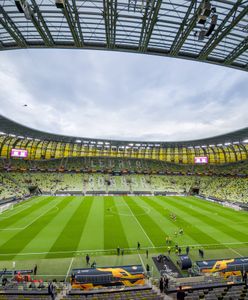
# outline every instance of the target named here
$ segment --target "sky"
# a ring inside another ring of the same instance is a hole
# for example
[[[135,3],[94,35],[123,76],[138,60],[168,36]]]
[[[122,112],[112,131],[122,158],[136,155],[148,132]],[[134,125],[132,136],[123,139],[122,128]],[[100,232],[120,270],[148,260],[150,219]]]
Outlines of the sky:
[[[169,141],[190,140],[214,136],[240,129],[248,126],[248,73],[229,68],[179,59],[137,54],[105,51],[67,50],[44,49],[40,50],[27,50],[0,51],[0,114],[17,122],[35,129],[58,134],[81,137],[145,141]]]

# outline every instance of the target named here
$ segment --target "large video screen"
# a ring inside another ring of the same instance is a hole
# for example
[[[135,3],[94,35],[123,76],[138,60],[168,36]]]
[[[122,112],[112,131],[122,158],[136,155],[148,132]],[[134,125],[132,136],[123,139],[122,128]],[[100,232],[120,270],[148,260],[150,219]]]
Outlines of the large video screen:
[[[26,158],[28,156],[28,152],[27,150],[19,149],[12,149],[11,152],[11,157],[13,157]]]
[[[195,157],[194,159],[194,163],[197,164],[207,164],[208,162],[208,157],[204,156],[199,156],[201,157]]]

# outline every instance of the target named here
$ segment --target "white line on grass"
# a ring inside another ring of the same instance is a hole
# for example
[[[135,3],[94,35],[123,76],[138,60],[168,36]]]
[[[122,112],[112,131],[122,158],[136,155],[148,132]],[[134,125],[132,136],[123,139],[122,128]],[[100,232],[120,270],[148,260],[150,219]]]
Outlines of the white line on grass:
[[[227,247],[229,248],[228,249],[237,254],[241,257],[242,257],[244,256],[237,251],[232,248]]]
[[[67,279],[68,278],[71,267],[74,259],[74,257],[72,257],[70,264],[68,268],[67,273],[65,279],[65,283]]]
[[[23,227],[19,228],[0,228],[0,231],[5,230],[24,230],[35,222],[41,217],[46,214],[50,210],[57,207],[57,203],[55,206],[51,207],[41,214],[31,221],[30,223]]]
[[[150,243],[153,247],[154,249],[155,247],[155,246],[151,240],[142,226],[136,217],[133,212],[130,208],[128,204],[126,203],[124,199],[123,200],[124,202],[129,209],[131,213],[131,216],[133,216],[137,223],[140,227],[143,232]]]
[[[11,210],[12,214],[8,214],[7,216],[0,216],[0,219],[6,219],[11,217],[19,213],[29,207],[31,207],[31,205],[27,205],[20,210],[17,209],[19,208],[15,208],[13,213]]]
[[[143,260],[138,250],[137,251],[138,255],[144,270],[146,270],[146,268]]]
[[[73,253],[71,254],[77,253],[81,254],[90,253],[102,252],[107,253],[112,252],[116,253],[116,248],[114,249],[89,249],[70,251],[72,250],[64,251],[51,251],[39,252],[19,253],[0,253],[0,256],[6,256],[10,255],[17,256],[35,255],[52,254],[60,254]],[[232,245],[248,245],[248,242],[239,242],[237,243],[231,243],[211,244],[207,244],[181,245],[179,246],[184,247],[188,246],[191,247],[200,247],[217,246],[221,248],[222,250],[221,246]],[[164,249],[167,247],[165,246],[156,246],[158,247],[152,246],[154,247],[145,247],[142,249]],[[135,251],[138,249],[136,248],[123,248],[124,251]],[[228,249],[232,250],[232,247]]]

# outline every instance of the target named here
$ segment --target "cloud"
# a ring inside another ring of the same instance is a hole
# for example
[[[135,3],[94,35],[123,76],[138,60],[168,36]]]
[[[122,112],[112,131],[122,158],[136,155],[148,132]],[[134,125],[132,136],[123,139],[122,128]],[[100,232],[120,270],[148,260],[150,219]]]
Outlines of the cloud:
[[[22,50],[18,51],[1,52],[0,59],[0,113],[5,116],[30,127],[53,133],[86,137],[109,138],[131,140],[158,140],[169,141],[197,139],[217,135],[242,128],[247,126],[248,98],[247,73],[218,66],[168,58],[133,54],[97,51],[55,50]]]

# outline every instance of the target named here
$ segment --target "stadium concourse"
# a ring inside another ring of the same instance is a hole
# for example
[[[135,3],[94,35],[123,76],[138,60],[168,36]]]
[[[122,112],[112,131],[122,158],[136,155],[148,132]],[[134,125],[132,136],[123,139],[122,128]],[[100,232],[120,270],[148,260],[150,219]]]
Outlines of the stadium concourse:
[[[176,298],[181,286],[186,299],[247,299],[246,274],[248,267],[247,216],[248,204],[248,160],[247,129],[203,140],[183,142],[157,143],[95,140],[55,135],[30,129],[1,116],[0,199],[0,263],[2,267],[2,284],[0,299],[18,299],[22,297],[29,299],[46,299],[50,297],[60,299],[168,299]],[[53,279],[53,286],[48,284]]]

